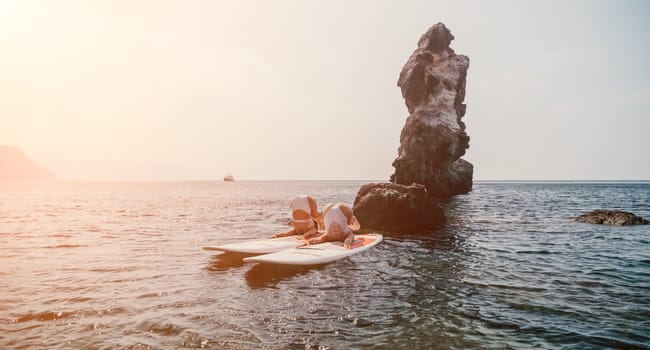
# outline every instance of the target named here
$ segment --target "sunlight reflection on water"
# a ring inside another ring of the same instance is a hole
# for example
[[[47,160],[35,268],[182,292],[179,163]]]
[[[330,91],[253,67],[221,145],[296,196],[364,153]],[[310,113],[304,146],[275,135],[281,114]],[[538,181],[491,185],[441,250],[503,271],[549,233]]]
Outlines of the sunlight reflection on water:
[[[474,191],[444,204],[450,225],[432,235],[389,236],[378,246],[362,254],[327,265],[310,267],[277,267],[244,263],[240,256],[220,255],[201,250],[201,246],[267,236],[284,228],[288,204],[293,194],[310,193],[320,202],[352,202],[361,182],[258,182],[82,183],[0,183],[0,348],[278,348],[439,348],[530,347],[555,348],[560,346],[638,348],[649,345],[650,242],[648,226],[610,227],[577,224],[566,218],[597,208],[625,209],[650,218],[650,184],[539,184],[477,183]]]

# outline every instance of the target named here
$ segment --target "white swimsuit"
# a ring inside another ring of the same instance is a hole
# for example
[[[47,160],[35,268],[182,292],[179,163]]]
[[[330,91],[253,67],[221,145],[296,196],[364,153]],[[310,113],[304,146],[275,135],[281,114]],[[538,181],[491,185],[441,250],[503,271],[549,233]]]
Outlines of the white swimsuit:
[[[337,223],[340,227],[343,232],[347,233],[351,231],[347,223],[347,217],[343,213],[338,204],[334,206],[329,208],[324,218],[326,232],[329,232],[332,223]]]
[[[297,210],[301,210],[305,212],[311,216],[311,208],[308,201],[308,196],[304,195],[300,195],[295,197],[291,203],[290,208],[290,215],[293,222],[302,223],[308,223],[312,221],[312,218],[304,219],[293,219],[293,213]]]

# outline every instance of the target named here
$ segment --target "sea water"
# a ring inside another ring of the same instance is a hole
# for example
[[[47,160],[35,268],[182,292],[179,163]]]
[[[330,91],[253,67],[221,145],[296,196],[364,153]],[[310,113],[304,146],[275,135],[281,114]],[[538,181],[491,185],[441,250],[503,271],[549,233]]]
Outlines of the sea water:
[[[650,219],[650,183],[532,183],[476,182],[473,191],[442,204],[449,219],[446,229],[411,236],[386,235],[384,241],[373,249],[328,265],[312,267],[281,267],[244,263],[240,259],[204,251],[200,247],[262,237],[286,230],[288,204],[294,194],[310,194],[322,205],[331,202],[351,203],[362,182],[103,182],[0,183],[0,349],[160,349],[183,348],[228,349],[337,349],[596,348],[633,349],[650,348],[650,226],[614,227],[575,223],[568,218],[599,208],[627,210]]]

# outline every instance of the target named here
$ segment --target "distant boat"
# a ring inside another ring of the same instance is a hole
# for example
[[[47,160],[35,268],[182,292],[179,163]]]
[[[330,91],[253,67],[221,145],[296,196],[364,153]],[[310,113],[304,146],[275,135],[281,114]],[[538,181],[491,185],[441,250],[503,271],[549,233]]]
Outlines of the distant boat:
[[[228,174],[222,179],[225,181],[235,181],[233,176],[232,174]]]

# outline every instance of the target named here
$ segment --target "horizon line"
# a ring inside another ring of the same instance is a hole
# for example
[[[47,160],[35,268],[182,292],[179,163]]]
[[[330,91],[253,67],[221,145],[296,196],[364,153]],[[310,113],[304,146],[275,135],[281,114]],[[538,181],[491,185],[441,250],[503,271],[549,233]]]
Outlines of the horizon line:
[[[229,182],[222,179],[54,179],[50,180],[46,179],[0,179],[0,181],[41,182]],[[558,183],[565,182],[581,182],[585,183],[610,182],[650,182],[650,179],[474,179],[473,182],[484,183],[543,183],[554,182]],[[232,182],[375,182],[386,183],[391,182],[380,179],[240,179]]]

